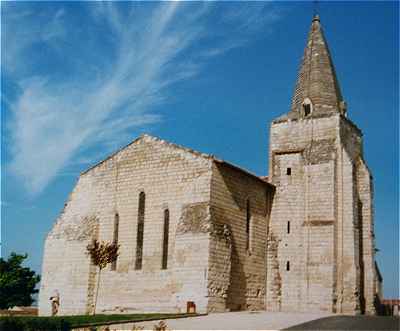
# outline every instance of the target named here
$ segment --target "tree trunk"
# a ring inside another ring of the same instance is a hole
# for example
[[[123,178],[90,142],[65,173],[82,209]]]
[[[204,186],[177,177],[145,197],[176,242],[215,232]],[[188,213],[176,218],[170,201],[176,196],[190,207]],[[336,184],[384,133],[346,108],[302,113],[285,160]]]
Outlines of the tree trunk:
[[[99,266],[99,273],[97,282],[97,286],[95,298],[94,303],[93,315],[97,314],[96,313],[97,300],[98,296],[100,280],[101,272],[102,269]]]

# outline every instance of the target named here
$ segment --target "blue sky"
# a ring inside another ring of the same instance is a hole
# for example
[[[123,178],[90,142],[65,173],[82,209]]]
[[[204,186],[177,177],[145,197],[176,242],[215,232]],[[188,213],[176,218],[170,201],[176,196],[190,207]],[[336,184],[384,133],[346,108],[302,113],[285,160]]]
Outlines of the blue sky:
[[[267,175],[268,128],[270,121],[288,110],[313,11],[312,2],[133,2],[129,3],[73,2],[1,2],[2,49],[1,60],[2,153],[1,212],[2,256],[14,251],[30,253],[29,265],[40,272],[45,237],[63,206],[78,177],[79,173],[144,132],[233,162],[259,175]],[[344,97],[347,101],[349,117],[364,131],[364,153],[375,180],[375,224],[378,262],[384,277],[385,297],[399,297],[399,174],[399,61],[399,7],[397,2],[320,2],[319,9],[322,23],[331,51]]]

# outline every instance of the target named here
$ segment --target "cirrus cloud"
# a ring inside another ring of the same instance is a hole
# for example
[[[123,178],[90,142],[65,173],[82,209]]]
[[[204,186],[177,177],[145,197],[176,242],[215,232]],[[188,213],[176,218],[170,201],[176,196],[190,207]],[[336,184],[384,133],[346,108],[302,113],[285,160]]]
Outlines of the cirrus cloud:
[[[241,3],[221,4],[209,2],[199,3],[184,3],[176,2],[144,3],[91,2],[73,6],[66,4],[43,4],[9,3],[2,5],[3,46],[2,69],[7,80],[15,85],[17,92],[11,96],[3,87],[2,95],[7,101],[7,147],[11,156],[8,166],[12,173],[21,180],[28,192],[34,195],[40,193],[62,170],[76,159],[88,158],[88,150],[94,146],[116,145],[126,142],[127,132],[163,121],[162,117],[154,111],[156,105],[167,103],[174,84],[190,79],[200,74],[208,62],[234,48],[241,47],[254,38],[256,32],[266,27],[270,28],[280,16],[270,3]]]

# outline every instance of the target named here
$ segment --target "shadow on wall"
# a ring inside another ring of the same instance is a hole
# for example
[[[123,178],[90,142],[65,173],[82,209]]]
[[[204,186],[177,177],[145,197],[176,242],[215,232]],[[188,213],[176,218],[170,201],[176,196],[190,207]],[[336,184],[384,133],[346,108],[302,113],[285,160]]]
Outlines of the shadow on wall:
[[[246,275],[244,271],[243,265],[240,260],[238,252],[234,234],[232,234],[232,248],[231,261],[230,284],[228,289],[227,308],[231,311],[238,311],[247,309],[246,300],[246,294],[247,284]]]
[[[240,255],[246,254],[246,252],[239,252],[239,243],[237,237],[241,227],[243,227],[243,233],[245,230],[245,213],[247,192],[240,192],[237,181],[238,175],[236,170],[228,168],[228,170],[226,165],[221,165],[217,163],[216,166],[221,177],[223,186],[230,199],[232,199],[230,208],[219,208],[218,218],[221,223],[228,224],[231,228],[232,232],[231,237],[232,242],[230,280],[228,290],[228,295],[225,307],[231,311],[247,310],[247,301],[246,297],[247,285],[247,281],[243,263],[242,263]],[[249,188],[251,187],[251,183],[247,182],[249,178],[243,178],[247,183],[242,186]],[[234,210],[228,210],[232,208]]]
[[[226,308],[232,311],[245,310],[259,310],[265,308],[266,259],[267,219],[269,215],[274,188],[258,177],[227,163],[215,163],[217,171],[213,172],[212,202],[215,222],[229,225],[231,232],[231,244],[232,242],[230,280],[227,293]]]

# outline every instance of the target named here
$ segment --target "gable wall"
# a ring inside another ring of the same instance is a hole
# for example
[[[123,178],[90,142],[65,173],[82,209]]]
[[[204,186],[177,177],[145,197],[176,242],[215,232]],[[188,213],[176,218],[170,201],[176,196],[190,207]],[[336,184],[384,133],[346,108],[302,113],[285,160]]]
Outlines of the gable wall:
[[[116,271],[111,271],[109,266],[102,272],[96,312],[161,311],[186,311],[186,301],[195,301],[198,311],[204,311],[207,305],[206,276],[209,236],[206,225],[210,222],[209,209],[211,174],[211,161],[201,156],[180,149],[150,137],[144,137],[81,176],[62,214],[47,238],[44,255],[42,287],[40,293],[40,315],[50,314],[50,304],[48,298],[56,288],[60,293],[60,314],[82,314],[92,310],[97,278],[96,269],[90,267],[89,259],[85,254],[85,247],[92,237],[111,242],[113,238],[114,214],[119,213],[119,227],[118,240],[120,251]],[[138,198],[141,191],[146,193],[142,270],[134,270],[135,260],[137,226]],[[163,216],[165,207],[170,210],[168,270],[161,270],[163,231]],[[92,226],[85,235],[78,235],[86,226],[88,219],[97,219],[99,227]],[[75,270],[74,275],[68,273],[59,265],[66,265],[68,270]]]

